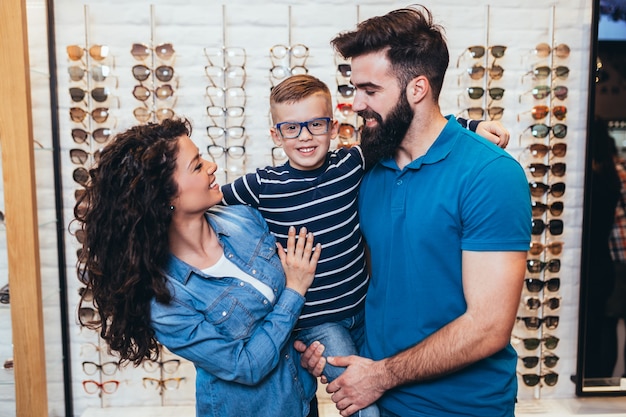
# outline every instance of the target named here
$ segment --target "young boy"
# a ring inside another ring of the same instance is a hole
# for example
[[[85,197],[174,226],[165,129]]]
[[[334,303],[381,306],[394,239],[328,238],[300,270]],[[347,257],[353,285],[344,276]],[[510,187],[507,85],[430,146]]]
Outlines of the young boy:
[[[363,306],[369,280],[366,264],[365,246],[359,225],[357,199],[360,182],[366,169],[366,163],[360,145],[329,151],[331,141],[338,135],[338,122],[333,119],[332,96],[326,84],[311,75],[298,75],[289,77],[273,88],[270,97],[270,109],[274,126],[269,129],[275,145],[283,148],[289,160],[282,166],[259,169],[222,187],[224,205],[247,204],[259,210],[278,241],[285,247],[289,226],[306,227],[323,247],[313,283],[306,294],[306,302],[295,330],[295,338],[309,344],[317,340],[326,345],[324,356],[341,356],[358,354],[363,335]],[[344,370],[327,364],[323,373],[330,382]],[[374,405],[360,411],[359,416],[379,416],[378,411]],[[470,125],[474,130],[478,122]]]

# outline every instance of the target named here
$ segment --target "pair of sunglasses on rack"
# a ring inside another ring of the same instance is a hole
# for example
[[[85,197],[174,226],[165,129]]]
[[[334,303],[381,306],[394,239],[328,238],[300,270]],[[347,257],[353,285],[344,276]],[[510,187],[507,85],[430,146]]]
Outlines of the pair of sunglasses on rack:
[[[84,100],[86,94],[90,93],[91,97],[96,101],[101,103],[107,101],[110,95],[110,90],[106,87],[98,87],[91,90],[91,92],[78,87],[70,87],[69,91],[72,101],[76,102],[80,102]]]
[[[467,54],[469,54],[473,59],[477,59],[481,58],[485,55],[486,51],[490,51],[492,56],[497,59],[503,57],[507,48],[506,46],[500,45],[496,45],[487,47],[479,45],[474,45],[465,49],[463,53],[461,54],[457,60],[457,67],[459,67],[461,58]]]
[[[82,144],[86,142],[90,136],[98,143],[103,143],[107,142],[110,137],[112,133],[111,129],[107,128],[99,128],[91,132],[87,132],[86,130],[78,128],[74,128],[71,132],[72,137],[75,143]]]
[[[343,98],[350,98],[354,96],[355,91],[355,87],[351,84],[340,84],[342,85],[338,85],[338,91]]]
[[[528,330],[538,330],[542,324],[546,326],[547,329],[552,330],[557,329],[559,322],[559,316],[555,316],[549,315],[550,316],[538,317],[534,316],[526,317],[517,317],[517,321],[523,321],[525,325]]]
[[[337,66],[337,70],[341,76],[345,78],[349,78],[351,75],[351,65],[346,63],[342,64],[338,64]]]
[[[526,278],[525,281],[526,288],[529,292],[533,293],[537,293],[541,291],[545,288],[548,292],[557,292],[560,288],[560,278],[551,278],[544,281],[539,279],[531,278]]]
[[[545,43],[540,43],[536,45],[536,46],[533,52],[540,58],[546,58],[552,53],[558,58],[565,58],[569,57],[570,53],[570,47],[566,44],[563,43],[556,45],[553,49],[549,44]]]
[[[537,182],[530,182],[529,185],[532,197],[540,197],[548,193],[555,197],[559,197],[563,196],[565,191],[566,187],[565,183],[561,182],[555,183],[550,185],[548,184]]]
[[[141,82],[146,81],[153,73],[157,80],[163,82],[167,82],[171,80],[174,75],[174,71],[173,67],[166,65],[161,65],[157,67],[152,72],[152,69],[145,65],[141,64],[138,64],[132,67],[132,71],[133,77],[137,80]]]
[[[103,61],[108,57],[109,53],[109,47],[106,45],[100,45],[96,44],[91,46],[88,51],[90,57],[97,61]],[[66,51],[68,56],[71,61],[80,61],[83,57],[87,51],[84,47],[77,45],[70,45],[66,47]]]
[[[524,75],[532,75],[534,79],[541,80],[547,79],[553,72],[556,78],[563,79],[568,79],[570,69],[566,66],[559,66],[552,68],[548,66],[539,66],[534,68]]]
[[[525,129],[530,131],[533,137],[538,138],[544,138],[548,136],[551,130],[554,137],[560,139],[564,139],[567,135],[567,125],[560,123],[551,126],[542,123],[538,124],[534,124]]]
[[[100,158],[100,151],[98,150],[93,153],[93,154],[86,151],[82,149],[74,148],[70,150],[70,158],[72,162],[77,165],[85,165],[91,156],[93,156],[94,162],[98,162]]]
[[[526,308],[530,310],[537,310],[543,305],[547,306],[551,310],[555,310],[560,307],[561,297],[554,296],[552,297],[547,297],[542,300],[538,297],[526,297],[523,303]]]
[[[492,120],[498,120],[502,119],[505,108],[497,106],[487,107],[486,111],[491,121]],[[464,110],[466,111],[470,119],[483,119],[485,114],[485,109],[480,107],[471,107]]]
[[[340,123],[339,125],[338,134],[339,138],[345,140],[356,140],[359,131],[354,125],[347,123]]]
[[[533,374],[521,374],[522,379],[525,385],[532,387],[537,386],[542,378],[547,386],[553,386],[557,384],[558,380],[558,374],[553,372],[541,375]]]
[[[487,68],[481,65],[476,64],[466,70],[468,74],[472,80],[479,80],[484,77],[486,71],[493,80],[498,80],[502,78],[504,70],[503,66],[497,65],[493,65]]]
[[[149,109],[145,107],[138,107],[133,110],[133,117],[141,123],[146,123],[155,119],[160,122],[164,120],[174,118],[175,114],[174,110],[170,108],[158,108],[154,110]]]
[[[143,61],[152,55],[152,51],[160,59],[165,61],[169,61],[174,55],[175,51],[171,43],[164,43],[157,45],[153,48],[152,48],[145,44],[141,43],[133,43],[131,47],[131,54],[136,60]]]
[[[558,337],[551,335],[546,335],[541,338],[521,338],[517,336],[513,335],[514,340],[522,341],[525,349],[528,350],[535,350],[543,343],[545,348],[552,350],[556,349],[560,340]]]
[[[478,99],[482,98],[485,92],[485,89],[481,87],[468,87],[467,92],[470,99]],[[494,100],[502,100],[505,90],[504,88],[496,87],[486,89],[489,96]]]
[[[350,102],[346,102],[342,103],[338,103],[336,107],[335,114],[338,118],[345,119],[353,119],[356,115],[354,111],[353,110],[352,103]]]
[[[558,255],[562,253],[564,243],[559,241],[557,242],[552,242],[544,244],[540,242],[531,241],[529,250],[528,252],[533,255],[539,255],[543,252],[546,251],[554,255]]]
[[[82,80],[88,71],[91,75],[92,79],[97,82],[102,82],[106,80],[110,73],[110,67],[106,65],[99,65],[95,66],[92,66],[90,70],[87,70],[79,66],[71,66],[67,69],[71,80],[77,82]]]
[[[554,216],[559,216],[563,213],[564,207],[564,203],[561,201],[555,201],[549,204],[545,204],[534,200],[531,202],[532,214],[535,217],[539,217],[548,211]]]
[[[102,123],[106,122],[109,116],[109,109],[104,107],[99,107],[94,109],[90,112],[78,107],[71,107],[70,110],[70,117],[72,121],[78,123],[82,123],[88,114],[91,114],[92,119],[97,123]]]
[[[542,357],[536,356],[531,356],[517,357],[522,361],[524,368],[533,368],[537,366],[541,360],[542,363],[543,361],[543,365],[549,368],[554,368],[557,364],[560,358],[553,354],[549,354],[545,355],[540,356]]]
[[[540,120],[545,118],[551,113],[558,120],[565,120],[567,112],[567,108],[561,105],[555,106],[550,109],[550,107],[546,105],[534,105],[530,111],[522,112],[518,117],[518,121],[520,120],[520,116],[530,112],[531,116],[534,120]]]
[[[528,149],[533,157],[538,158],[542,158],[546,156],[551,150],[554,157],[564,157],[567,152],[567,144],[563,143],[557,143],[551,146],[543,144],[538,143],[529,145],[526,149]]]
[[[540,163],[532,163],[527,166],[528,170],[533,177],[541,177],[545,176],[549,172],[555,176],[560,177],[564,176],[566,171],[566,164],[560,162],[549,165],[544,164]]]
[[[568,95],[568,87],[562,85],[558,86],[552,87],[546,85],[534,86],[531,90],[530,90],[520,95],[519,101],[521,102],[522,97],[527,94],[532,94],[533,98],[538,100],[546,98],[553,94],[557,99],[561,100],[565,100]]]
[[[147,101],[151,96],[154,92],[155,97],[160,100],[165,100],[171,98],[174,94],[174,88],[169,84],[159,85],[155,90],[151,90],[143,85],[136,85],[133,90],[132,95],[138,100],[143,101]]]
[[[550,259],[549,261],[545,262],[538,259],[527,259],[527,270],[531,273],[539,273],[547,269],[549,272],[554,273],[559,272],[561,267],[561,263],[559,259]]]

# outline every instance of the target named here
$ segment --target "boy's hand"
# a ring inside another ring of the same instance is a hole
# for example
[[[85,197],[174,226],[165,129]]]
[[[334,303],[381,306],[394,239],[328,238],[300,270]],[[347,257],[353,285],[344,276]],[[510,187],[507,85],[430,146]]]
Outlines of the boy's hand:
[[[476,128],[476,133],[504,149],[508,144],[510,137],[510,132],[498,121],[481,121]]]
[[[301,357],[301,366],[314,376],[317,377],[321,377],[321,383],[328,383],[322,374],[322,372],[326,363],[326,359],[321,355],[326,347],[317,340],[307,347],[302,341],[296,340],[294,344],[295,349],[302,354]]]

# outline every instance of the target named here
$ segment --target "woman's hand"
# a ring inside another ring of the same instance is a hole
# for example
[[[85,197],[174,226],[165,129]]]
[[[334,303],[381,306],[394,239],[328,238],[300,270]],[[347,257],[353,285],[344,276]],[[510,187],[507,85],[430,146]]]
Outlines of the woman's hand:
[[[313,247],[314,238],[312,233],[307,233],[306,228],[302,227],[297,238],[295,227],[291,226],[288,233],[287,248],[286,252],[280,243],[276,243],[278,249],[278,253],[286,275],[286,287],[294,290],[304,296],[309,287],[313,281],[317,264],[321,251],[321,244],[315,245],[315,250]]]

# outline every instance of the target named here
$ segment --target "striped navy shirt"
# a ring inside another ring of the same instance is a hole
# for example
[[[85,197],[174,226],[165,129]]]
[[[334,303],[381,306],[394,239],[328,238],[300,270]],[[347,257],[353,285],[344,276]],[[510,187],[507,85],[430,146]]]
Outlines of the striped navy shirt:
[[[296,328],[308,328],[326,322],[338,321],[356,314],[363,306],[369,280],[365,260],[364,241],[360,229],[357,208],[359,187],[365,171],[365,163],[360,147],[356,146],[348,149],[342,148],[329,152],[323,166],[313,171],[303,171],[292,168],[288,162],[282,166],[259,169],[223,186],[223,203],[227,205],[244,204],[257,208],[266,220],[273,235],[285,248],[289,226],[295,226],[297,231],[302,225],[315,235],[315,243],[322,243],[322,251],[317,267],[314,281],[306,295],[306,302]]]

